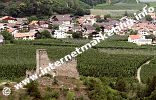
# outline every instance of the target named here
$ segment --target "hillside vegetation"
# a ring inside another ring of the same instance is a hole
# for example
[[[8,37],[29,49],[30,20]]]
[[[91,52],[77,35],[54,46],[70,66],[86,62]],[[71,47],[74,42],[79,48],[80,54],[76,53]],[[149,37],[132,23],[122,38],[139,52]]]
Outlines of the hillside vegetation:
[[[79,15],[88,14],[89,12],[90,11],[86,10],[90,8],[90,6],[78,0],[12,0],[8,1],[6,0],[2,0],[0,4],[0,15],[2,16],[6,15],[10,15],[16,17],[33,16],[31,15],[40,16],[49,16],[53,14],[70,14]]]

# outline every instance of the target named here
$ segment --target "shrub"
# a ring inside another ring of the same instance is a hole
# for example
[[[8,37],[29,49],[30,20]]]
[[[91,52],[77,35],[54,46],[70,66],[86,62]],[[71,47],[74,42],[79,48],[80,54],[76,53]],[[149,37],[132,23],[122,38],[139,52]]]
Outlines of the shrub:
[[[29,22],[34,21],[32,20],[37,20],[39,19],[35,16],[32,16],[28,18]]]
[[[112,17],[110,16],[112,15],[108,14],[104,16],[104,19],[107,20],[107,19]]]
[[[34,81],[32,82],[26,86],[28,95],[29,95],[35,98],[41,98],[41,95],[38,88],[38,83]]]
[[[78,96],[76,100],[85,100],[85,98],[82,94],[79,98]]]
[[[67,98],[67,100],[75,100],[75,93],[73,92],[68,91]]]
[[[59,98],[59,92],[57,91],[53,91],[51,92],[46,92],[44,97],[43,98],[44,100],[57,99]]]
[[[124,80],[122,79],[124,78],[118,77],[118,80],[117,80],[115,88],[119,91],[124,92],[126,91],[126,84]]]
[[[61,89],[61,93],[62,92],[64,96],[66,96],[69,90],[67,87],[63,86]]]
[[[14,38],[13,38],[12,34],[7,31],[2,31],[0,34],[2,34],[2,36],[3,36],[5,40],[13,41]]]
[[[19,100],[31,100],[32,96],[31,98],[29,95],[22,93],[20,93],[19,96]]]
[[[82,38],[82,33],[80,32],[73,32],[72,35],[73,38]]]
[[[52,37],[49,31],[45,30],[41,32],[39,32],[37,33],[35,37],[37,38],[35,39],[48,39],[52,38]]]

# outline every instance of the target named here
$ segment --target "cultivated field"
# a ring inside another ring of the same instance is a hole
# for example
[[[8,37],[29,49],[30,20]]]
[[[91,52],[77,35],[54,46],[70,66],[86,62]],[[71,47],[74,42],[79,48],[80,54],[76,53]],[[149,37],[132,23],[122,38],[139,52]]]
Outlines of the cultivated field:
[[[105,15],[110,14],[112,16],[122,16],[126,13],[124,12],[126,11],[130,14],[132,14],[138,11],[139,10],[111,10],[99,9],[91,9],[91,14],[96,15]]]
[[[95,6],[94,9],[98,9],[111,10],[138,10],[142,9],[145,5],[146,4],[136,4],[122,3],[118,3],[110,5],[106,4],[100,4]]]
[[[136,44],[128,43],[126,39],[128,38],[120,36],[114,36],[116,37],[112,37],[108,40],[102,42],[92,49],[77,57],[78,62],[78,66],[77,67],[79,71],[80,75],[86,76],[105,77],[110,77],[115,78],[121,75],[125,78],[131,78],[135,79],[137,70],[140,66],[148,60],[153,58],[153,57],[156,53],[156,47],[154,46],[137,46]],[[47,49],[48,55],[51,60],[57,60],[68,54],[76,48],[74,47],[79,47],[84,44],[88,42],[90,40],[76,40],[72,39],[72,40],[67,39],[59,40],[54,39],[50,40],[44,40],[26,41],[20,42],[22,41],[14,41],[15,44],[11,45],[7,45],[1,46],[0,51],[0,80],[16,80],[25,76],[25,71],[28,69],[35,69],[36,65],[36,59],[35,57],[36,53],[36,49]],[[153,73],[149,71],[148,71],[148,73]],[[146,76],[142,76],[145,77],[146,79]]]

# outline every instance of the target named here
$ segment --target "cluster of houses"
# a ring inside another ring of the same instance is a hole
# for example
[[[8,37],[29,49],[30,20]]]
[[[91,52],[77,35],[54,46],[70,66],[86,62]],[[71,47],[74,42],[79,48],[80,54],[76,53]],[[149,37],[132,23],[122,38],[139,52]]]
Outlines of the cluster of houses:
[[[41,32],[45,30],[48,30],[51,34],[52,37],[57,38],[72,38],[72,34],[69,33],[71,32],[81,32],[83,37],[85,38],[89,38],[89,36],[96,36],[100,33],[97,31],[97,27],[95,27],[95,25],[99,27],[101,32],[106,32],[112,28],[118,26],[121,21],[122,20],[116,20],[110,19],[109,18],[107,22],[97,22],[97,16],[91,15],[85,15],[81,17],[74,17],[67,14],[65,15],[54,15],[47,20],[48,21],[40,21],[36,20],[29,22],[27,18],[14,18],[10,16],[7,16],[0,18],[0,31],[6,30],[13,35],[15,39],[32,40],[34,40],[36,37],[37,32]],[[134,26],[130,28],[125,28],[121,30],[118,34],[119,35],[125,35],[128,31],[130,29],[134,30],[138,32],[138,34],[134,35],[130,35],[128,38],[128,42],[132,42],[138,44],[138,45],[147,44],[152,44],[153,40],[151,39],[146,39],[147,34],[148,35],[152,35],[156,36],[156,25],[154,22],[142,21],[137,21]],[[57,30],[49,27],[50,25],[53,26],[58,26]],[[4,38],[0,35],[0,41],[1,43]],[[125,19],[124,17],[123,20]]]
[[[152,35],[156,37],[156,23],[145,21],[141,21],[143,22],[139,22],[135,24],[132,28],[134,30],[138,32],[138,34],[134,35],[130,35],[128,39],[129,42],[132,42],[137,44],[140,45],[153,44],[151,43],[155,42],[155,38],[154,40],[151,38],[147,38],[147,37]]]

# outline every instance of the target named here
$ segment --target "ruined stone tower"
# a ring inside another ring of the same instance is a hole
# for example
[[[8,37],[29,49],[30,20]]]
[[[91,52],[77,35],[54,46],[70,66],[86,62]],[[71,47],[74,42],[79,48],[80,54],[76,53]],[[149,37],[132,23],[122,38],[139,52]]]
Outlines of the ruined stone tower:
[[[45,49],[37,49],[36,52],[36,64],[37,64],[36,68],[36,72],[38,75],[42,72],[40,72],[40,67],[43,68],[47,67],[50,62],[49,57],[48,59],[48,55]]]
[[[52,72],[50,72],[47,74],[54,75],[54,72],[56,76],[65,76],[73,78],[79,79],[79,74],[76,67],[77,67],[77,60],[74,59],[70,61],[65,63],[62,65],[58,67],[55,68],[57,69],[50,71]],[[36,60],[37,64],[36,69],[36,73],[38,74],[42,73],[40,71],[40,66],[43,70],[45,67],[48,67],[49,63],[54,63],[49,60],[47,52],[45,49],[37,49],[36,54]]]

